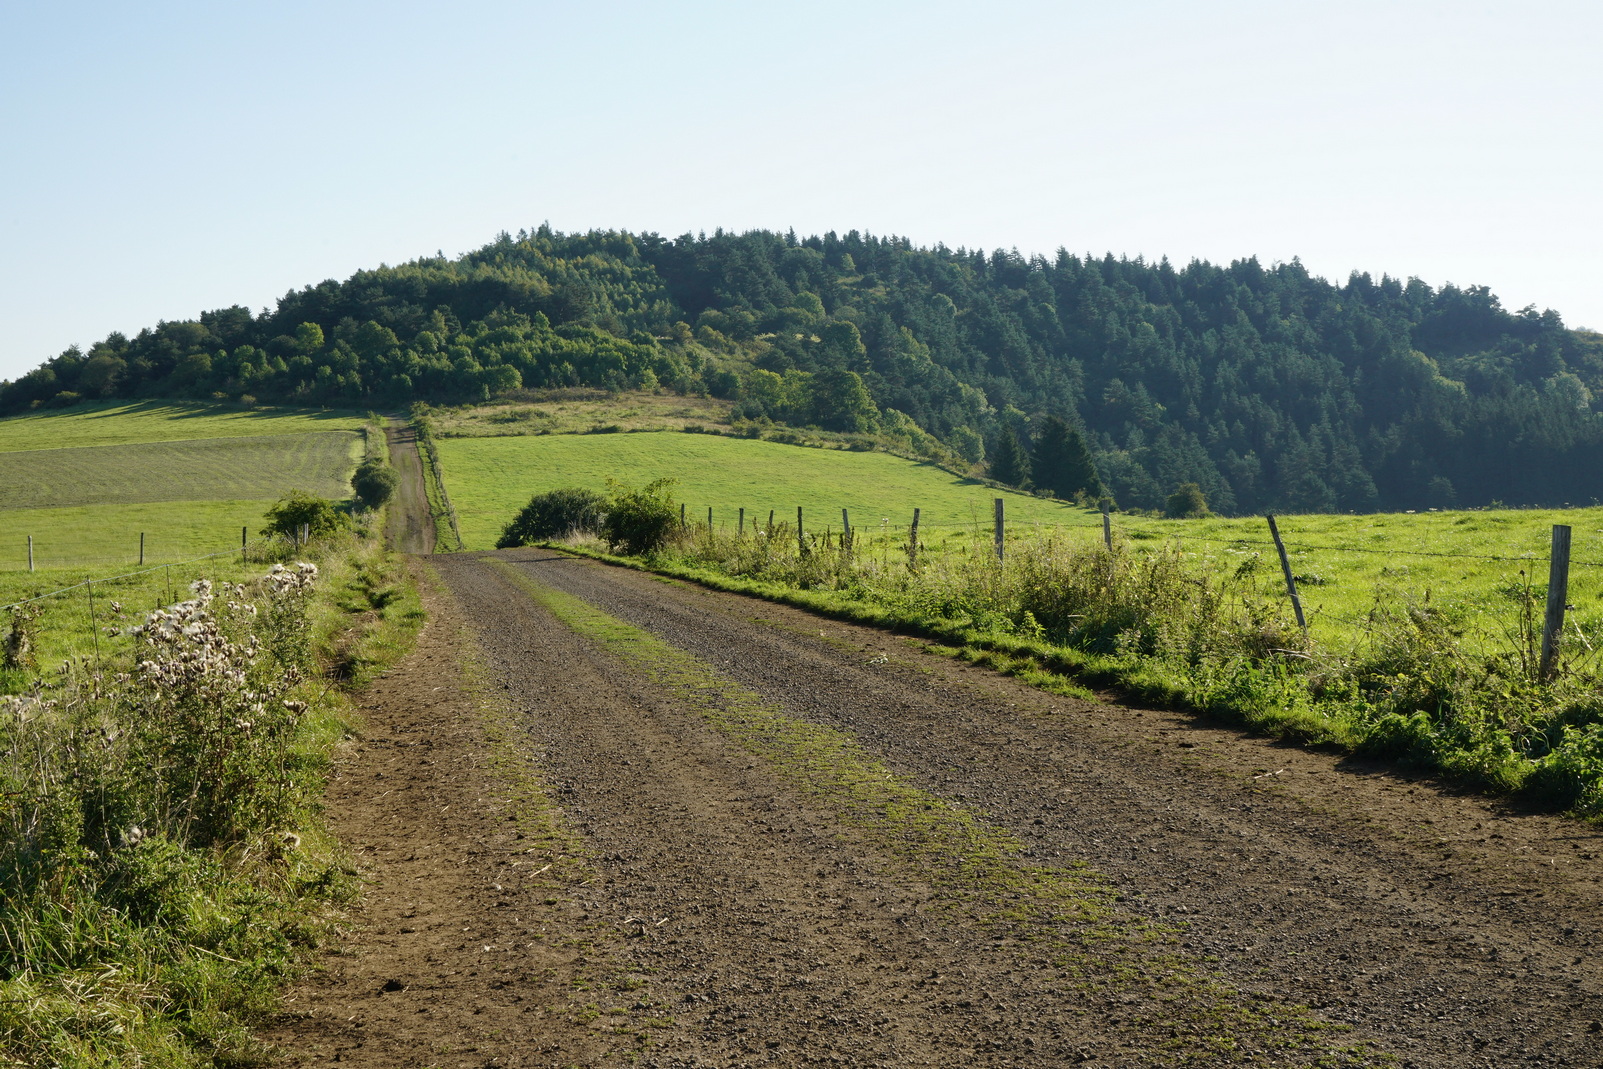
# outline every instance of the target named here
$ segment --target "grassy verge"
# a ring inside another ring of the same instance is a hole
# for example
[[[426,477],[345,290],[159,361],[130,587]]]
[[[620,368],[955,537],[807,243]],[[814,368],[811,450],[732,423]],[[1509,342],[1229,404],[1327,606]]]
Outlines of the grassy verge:
[[[1515,795],[1528,805],[1603,817],[1603,680],[1595,665],[1581,660],[1549,682],[1535,678],[1534,594],[1515,607],[1509,643],[1489,653],[1466,641],[1454,615],[1423,600],[1378,598],[1359,640],[1336,650],[1299,635],[1270,583],[1244,568],[1225,579],[1193,567],[1179,550],[1147,554],[1022,541],[1011,546],[1006,566],[982,550],[912,569],[887,567],[822,540],[803,553],[787,543],[722,537],[701,530],[646,560],[602,553],[595,543],[560,548],[862,623],[922,636],[946,651],[1062,693],[1081,688],[1112,689],[1131,700],[1197,711],[1275,737],[1413,764],[1487,792]]]
[[[715,728],[770,766],[795,789],[829,811],[894,868],[894,876],[930,890],[929,912],[949,923],[975,924],[1015,936],[1036,967],[1051,966],[1066,984],[1092,995],[1139,995],[1160,1012],[1134,1022],[1137,1030],[1162,1021],[1161,1061],[1186,1065],[1226,1053],[1288,1057],[1304,1064],[1375,1064],[1375,1054],[1329,1046],[1320,1035],[1332,1029],[1299,1007],[1255,999],[1222,984],[1176,950],[1172,932],[1119,911],[1109,882],[1087,867],[1051,868],[1029,863],[1023,843],[964,808],[901,780],[846,733],[792,717],[779,707],[722,676],[705,663],[575,597],[539,585],[523,571],[499,561],[491,561],[560,620],[700,714]]]
[[[10,803],[0,818],[0,1063],[19,1065],[120,1065],[185,1066],[240,1064],[261,1058],[250,1030],[325,931],[335,907],[354,891],[350,870],[320,824],[318,804],[324,770],[351,713],[341,688],[320,666],[354,664],[370,670],[401,652],[421,619],[415,596],[404,591],[399,566],[373,541],[351,536],[308,547],[321,571],[296,565],[243,582],[199,581],[183,601],[147,617],[130,612],[117,630],[141,627],[125,647],[40,679],[25,697],[0,698],[0,784]],[[396,590],[374,609],[372,590]]]

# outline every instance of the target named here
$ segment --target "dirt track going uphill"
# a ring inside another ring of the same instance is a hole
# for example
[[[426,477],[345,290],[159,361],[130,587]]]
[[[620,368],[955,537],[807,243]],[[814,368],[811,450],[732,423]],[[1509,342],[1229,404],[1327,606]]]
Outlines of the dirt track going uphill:
[[[1060,699],[937,655],[896,636],[540,550],[430,558],[441,581],[421,650],[373,691],[368,736],[344,761],[332,808],[373,889],[350,947],[297,995],[294,1010],[270,1036],[298,1064],[562,1066],[913,1065],[1384,1064],[1427,1066],[1603,1066],[1603,842],[1595,830],[1556,819],[1515,815],[1395,772],[1265,743],[1172,714]],[[462,660],[476,663],[477,696],[461,688]]]

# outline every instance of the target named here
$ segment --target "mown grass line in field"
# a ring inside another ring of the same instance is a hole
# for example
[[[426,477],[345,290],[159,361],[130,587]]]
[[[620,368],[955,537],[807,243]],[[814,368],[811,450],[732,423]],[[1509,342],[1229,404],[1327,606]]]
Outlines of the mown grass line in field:
[[[309,433],[25,451],[5,454],[6,478],[0,484],[0,511],[92,505],[231,499],[273,500],[294,488],[336,500],[349,496],[349,474],[362,454],[363,440],[359,432],[324,431]]]
[[[1011,932],[1087,993],[1140,991],[1160,1014],[1143,1023],[1174,1030],[1159,1058],[1173,1064],[1199,1064],[1203,1059],[1244,1046],[1304,1057],[1316,1051],[1322,1065],[1376,1064],[1374,1051],[1329,1047],[1318,1036],[1333,1029],[1303,1008],[1247,995],[1228,986],[1177,950],[1173,932],[1117,909],[1112,882],[1086,865],[1056,869],[1028,863],[1022,842],[970,810],[904,781],[847,733],[803,720],[724,676],[703,661],[571,595],[544,586],[510,562],[483,557],[564,624],[699,713],[715,729],[761,759],[795,789],[827,807],[876,852],[931,891],[933,912],[949,923],[974,923]]]
[[[44,411],[0,419],[0,452],[254,436],[331,431],[358,431],[364,420],[358,413],[334,410],[286,408],[243,408],[238,406],[169,401],[99,403]]]

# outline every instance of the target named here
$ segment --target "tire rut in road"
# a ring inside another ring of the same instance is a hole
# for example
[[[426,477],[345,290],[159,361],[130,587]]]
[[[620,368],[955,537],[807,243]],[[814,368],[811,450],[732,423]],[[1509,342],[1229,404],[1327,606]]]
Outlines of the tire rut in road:
[[[1548,1065],[1598,1065],[1598,872],[1596,832],[1556,820],[1502,816],[1484,802],[1417,789],[1391,775],[1338,773],[1334,760],[1190,725],[1182,718],[1071,703],[913,651],[891,636],[536,550],[500,555],[545,584],[581,598],[694,654],[800,717],[849,731],[900,774],[934,793],[963,801],[1024,840],[1042,862],[1091,861],[1127,891],[1129,907],[1153,917],[1186,922],[1186,949],[1219,957],[1218,969],[1244,989],[1308,1002],[1419,1065],[1505,1065],[1522,1058]],[[1533,852],[1563,849],[1565,865],[1534,863]]]

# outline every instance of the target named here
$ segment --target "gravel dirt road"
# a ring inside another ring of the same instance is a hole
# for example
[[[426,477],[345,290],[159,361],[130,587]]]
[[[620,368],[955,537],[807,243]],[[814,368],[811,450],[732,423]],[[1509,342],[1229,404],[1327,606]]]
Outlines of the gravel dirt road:
[[[436,533],[426,494],[425,477],[414,428],[398,421],[385,429],[391,464],[398,477],[393,503],[388,511],[388,529],[386,533],[391,545],[400,552],[412,554],[426,554],[434,552]]]
[[[418,651],[369,695],[369,728],[344,757],[330,810],[372,888],[351,940],[304,988],[271,1034],[293,1064],[533,1066],[958,1065],[1603,1066],[1602,837],[1586,825],[1515,813],[1396,770],[1283,747],[1176,714],[1059,698],[937,654],[897,636],[537,549],[432,558],[431,622]]]

